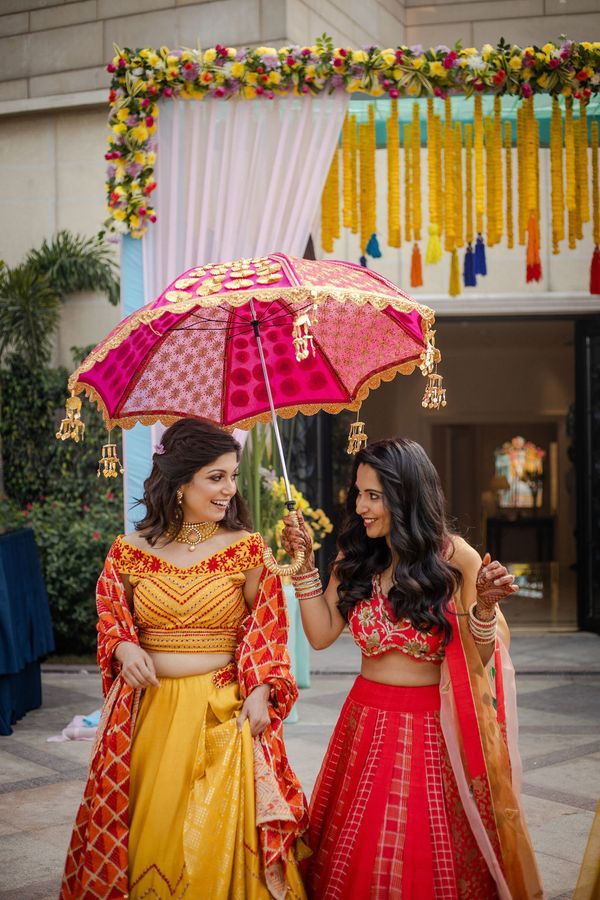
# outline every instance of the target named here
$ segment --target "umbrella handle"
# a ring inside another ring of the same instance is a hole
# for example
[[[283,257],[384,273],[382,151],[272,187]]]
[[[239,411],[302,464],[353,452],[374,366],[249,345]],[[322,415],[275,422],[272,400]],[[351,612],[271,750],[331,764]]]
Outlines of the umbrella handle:
[[[270,546],[263,551],[263,562],[268,571],[281,577],[290,577],[297,573],[303,565],[305,558],[305,553],[303,549],[294,550],[292,557],[292,563],[281,565],[276,561]],[[297,517],[293,509],[289,514],[295,520],[293,524],[298,525]]]

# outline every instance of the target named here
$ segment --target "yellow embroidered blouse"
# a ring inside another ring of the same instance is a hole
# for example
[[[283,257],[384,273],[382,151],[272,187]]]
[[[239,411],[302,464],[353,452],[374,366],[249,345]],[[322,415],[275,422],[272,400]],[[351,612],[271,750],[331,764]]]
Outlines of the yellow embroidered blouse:
[[[235,653],[238,630],[248,611],[243,596],[245,572],[261,565],[264,543],[259,533],[244,537],[212,555],[186,567],[177,566],[152,553],[129,544],[122,535],[116,539],[113,549],[119,572],[128,575],[133,589],[135,623],[138,627],[140,644],[146,651],[189,653]]]

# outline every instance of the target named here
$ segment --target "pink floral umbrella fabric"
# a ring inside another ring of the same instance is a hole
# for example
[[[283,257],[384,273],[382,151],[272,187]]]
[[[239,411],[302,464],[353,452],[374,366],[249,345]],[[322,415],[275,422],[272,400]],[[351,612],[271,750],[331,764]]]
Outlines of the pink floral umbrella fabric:
[[[285,418],[300,412],[312,414],[322,409],[333,413],[345,408],[357,409],[370,390],[399,373],[410,374],[428,352],[431,359],[434,312],[416,303],[394,284],[371,270],[347,262],[303,260],[276,253],[266,257],[194,267],[176,278],[159,297],[122,321],[90,354],[69,379],[69,388],[76,393],[83,391],[102,408],[107,427],[132,427],[136,422],[169,424],[182,416],[205,417],[224,427],[247,427],[270,418],[267,393],[254,330],[259,328],[276,411]],[[310,337],[307,357],[298,361],[293,338],[294,322],[307,325],[300,332]],[[253,325],[250,299],[257,315]]]

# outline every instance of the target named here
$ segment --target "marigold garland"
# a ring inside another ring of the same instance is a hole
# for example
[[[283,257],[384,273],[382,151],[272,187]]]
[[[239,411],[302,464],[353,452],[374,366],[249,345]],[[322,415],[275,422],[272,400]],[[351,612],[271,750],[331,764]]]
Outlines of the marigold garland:
[[[346,228],[352,228],[352,168],[351,155],[352,151],[351,144],[351,126],[350,117],[346,115],[342,129],[342,173],[343,215],[343,226]]]
[[[411,177],[412,199],[412,217],[414,232],[414,241],[421,241],[422,216],[421,185],[421,140],[420,107],[419,103],[413,103],[412,130]]]
[[[358,188],[358,133],[357,118],[354,114],[350,119],[349,137],[350,145],[351,185],[351,231],[354,235],[358,233],[359,223]]]
[[[442,228],[442,191],[441,170],[442,166],[441,151],[441,124],[439,118],[434,114],[433,99],[427,100],[428,150],[428,174],[429,236],[425,256],[425,264],[431,264],[439,262],[442,256],[441,238]]]
[[[456,234],[455,211],[457,198],[455,194],[454,159],[454,138],[451,101],[448,96],[445,101],[444,136],[443,158],[444,186],[443,198],[444,202],[444,248],[451,253],[456,247]]]
[[[470,124],[465,124],[464,133],[465,155],[465,180],[466,184],[465,197],[465,238],[468,245],[472,245],[474,240],[473,223],[473,126]]]
[[[397,102],[394,98],[391,102],[391,112],[386,124],[388,177],[388,246],[397,248],[401,247],[400,210],[400,187],[399,180],[400,176],[399,163],[399,127]]]
[[[564,203],[565,205],[563,182],[563,154],[562,149],[563,139],[562,116],[558,97],[553,97],[550,131],[550,156],[551,190],[552,228],[552,254],[559,254],[559,244],[564,238]]]
[[[574,129],[574,144],[575,166],[575,207],[573,211],[574,229],[575,241],[583,239],[582,211],[581,206],[582,199],[581,168],[580,164],[581,152],[581,135],[579,127],[577,122]]]
[[[525,110],[522,104],[517,111],[516,132],[517,130],[517,169],[518,191],[517,199],[518,203],[518,226],[519,244],[524,246],[526,237],[527,223],[527,202],[525,182],[526,178],[525,165],[526,150],[525,137]]]
[[[587,223],[590,219],[588,180],[588,144],[587,99],[581,97],[579,101],[579,152],[576,156],[579,173],[580,195],[579,207],[581,223]]]
[[[493,136],[494,158],[494,177],[496,182],[495,193],[495,230],[496,242],[500,241],[503,235],[503,190],[502,167],[502,130],[501,107],[501,99],[499,95],[494,96],[494,123]]]
[[[512,130],[511,123],[507,121],[504,126],[505,173],[505,208],[506,226],[507,248],[512,249],[514,245],[513,199],[512,168]]]
[[[600,42],[575,42],[547,43],[541,48],[520,48],[502,41],[494,48],[488,45],[481,50],[457,45],[452,49],[441,46],[423,51],[413,47],[353,49],[335,47],[331,39],[324,35],[311,46],[271,48],[265,47],[239,49],[220,45],[205,49],[186,49],[173,51],[168,48],[119,49],[107,68],[111,75],[110,104],[107,193],[109,211],[108,228],[140,238],[156,217],[151,198],[156,185],[154,178],[156,128],[159,111],[157,101],[168,98],[225,100],[237,97],[264,103],[278,96],[314,96],[335,90],[362,91],[375,96],[444,96],[454,93],[479,96],[482,91],[528,97],[538,92],[586,98],[600,90]]]
[[[573,119],[573,101],[570,97],[565,100],[565,155],[566,177],[566,207],[569,212],[575,209],[576,197],[576,181],[574,124]]]
[[[497,178],[494,169],[495,159],[494,136],[494,129],[492,117],[485,117],[484,122],[485,166],[486,198],[487,244],[490,248],[497,243],[497,228],[496,217],[497,207],[496,198]]]
[[[321,241],[323,249],[328,253],[333,252],[334,239],[340,236],[339,219],[339,158],[338,149],[336,146],[321,199]]]
[[[481,96],[477,95],[474,99],[474,151],[475,173],[475,199],[476,231],[479,235],[483,233],[484,193],[484,142],[482,100]]]
[[[461,123],[457,122],[454,126],[454,191],[455,199],[454,216],[455,238],[455,247],[464,247],[464,232],[463,209],[462,199],[463,195],[463,155],[462,148],[463,144],[462,129]]]
[[[403,128],[404,171],[405,224],[405,236],[407,243],[412,240],[413,227],[412,214],[412,201],[413,197],[412,178],[414,172],[414,168],[412,164],[412,142],[413,130],[410,124],[405,124]]]

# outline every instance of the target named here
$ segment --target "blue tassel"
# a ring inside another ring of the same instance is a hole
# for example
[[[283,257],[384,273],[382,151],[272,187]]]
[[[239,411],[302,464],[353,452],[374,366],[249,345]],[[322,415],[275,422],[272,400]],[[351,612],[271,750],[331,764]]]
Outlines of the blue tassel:
[[[463,279],[465,287],[476,286],[475,259],[471,244],[469,243],[465,254],[463,272]]]
[[[474,270],[476,275],[486,275],[487,271],[484,239],[482,235],[478,234],[476,242],[475,251]]]
[[[375,233],[373,233],[370,238],[367,245],[365,253],[374,258],[380,258],[382,255],[378,242],[377,237]]]
[[[360,265],[363,267],[368,268],[367,264],[367,260],[366,256],[361,256],[359,260]]]

